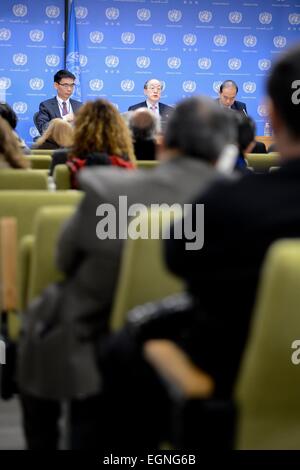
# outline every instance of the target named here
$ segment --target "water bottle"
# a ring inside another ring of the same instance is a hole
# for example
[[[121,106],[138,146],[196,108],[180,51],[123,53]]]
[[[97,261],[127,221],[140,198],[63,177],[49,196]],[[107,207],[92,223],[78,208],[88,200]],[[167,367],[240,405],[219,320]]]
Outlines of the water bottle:
[[[264,126],[264,136],[270,136],[272,135],[272,131],[270,122],[267,121]]]

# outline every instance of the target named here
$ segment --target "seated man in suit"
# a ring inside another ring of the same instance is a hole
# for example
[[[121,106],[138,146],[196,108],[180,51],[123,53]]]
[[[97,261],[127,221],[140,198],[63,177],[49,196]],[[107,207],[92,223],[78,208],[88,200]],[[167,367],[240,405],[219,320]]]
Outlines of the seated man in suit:
[[[232,80],[226,80],[221,84],[219,93],[219,97],[217,100],[221,106],[235,110],[240,112],[246,115],[248,115],[246,104],[235,99],[238,92],[238,85]],[[252,149],[251,153],[267,153],[265,145],[263,142],[256,142],[256,146]]]
[[[168,119],[171,112],[173,108],[172,107],[160,102],[161,93],[163,88],[161,82],[157,79],[150,79],[145,82],[144,87],[144,93],[146,97],[146,100],[135,105],[129,107],[127,111],[133,111],[139,108],[144,107],[148,108],[161,118],[162,124],[164,124]]]
[[[235,99],[238,92],[238,87],[236,83],[232,80],[226,80],[221,84],[219,92],[219,96],[218,101],[221,106],[229,108],[242,112],[247,115],[247,111],[246,104]]]
[[[70,98],[74,89],[76,77],[70,72],[66,70],[59,70],[54,76],[54,87],[57,91],[57,96],[42,102],[39,107],[39,111],[35,119],[35,124],[41,135],[46,130],[51,120],[55,118],[61,118],[69,122],[73,122],[74,114],[82,104],[78,101],[74,100]]]

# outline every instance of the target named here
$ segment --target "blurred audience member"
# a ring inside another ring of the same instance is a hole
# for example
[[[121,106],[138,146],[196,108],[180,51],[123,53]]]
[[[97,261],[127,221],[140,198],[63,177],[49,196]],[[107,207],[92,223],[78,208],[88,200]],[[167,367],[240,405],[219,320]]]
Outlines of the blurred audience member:
[[[256,126],[254,120],[248,116],[240,113],[234,113],[234,118],[236,122],[238,134],[238,142],[239,152],[236,163],[235,168],[237,170],[243,172],[247,171],[247,163],[245,159],[245,154],[250,153],[256,144],[255,138],[256,130]]]
[[[23,139],[20,138],[15,129],[16,129],[17,123],[17,116],[13,109],[6,103],[0,103],[0,116],[8,122],[16,137],[18,142],[19,147],[21,148],[22,152],[26,154],[30,154],[30,150],[25,143]]]
[[[155,160],[156,156],[156,140],[160,131],[160,121],[156,114],[155,114],[147,108],[143,107],[129,113],[128,124],[132,134],[135,155],[138,160]]]
[[[7,121],[0,116],[0,168],[23,168],[23,169],[28,167],[28,163],[25,158],[19,146],[17,138]]]
[[[55,152],[52,157],[51,174],[56,164],[67,163],[70,169],[73,188],[77,188],[77,172],[86,166],[107,165],[114,165],[129,169],[134,168],[136,160],[134,154],[132,141],[129,129],[116,108],[109,102],[103,99],[88,102],[83,105],[78,112],[75,119],[74,138],[74,142],[72,148],[66,151]]]
[[[74,131],[72,126],[70,123],[59,118],[56,118],[51,120],[49,125],[41,137],[40,136],[32,148],[37,149],[48,149],[53,150],[61,148],[67,148],[71,147],[73,143],[73,139]]]

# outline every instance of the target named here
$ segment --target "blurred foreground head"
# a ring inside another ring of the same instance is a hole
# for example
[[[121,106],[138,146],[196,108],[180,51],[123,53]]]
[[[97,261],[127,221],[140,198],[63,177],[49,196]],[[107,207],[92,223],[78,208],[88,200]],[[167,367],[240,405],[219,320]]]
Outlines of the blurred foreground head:
[[[267,84],[267,90],[269,98],[269,111],[274,131],[279,145],[281,144],[281,153],[285,153],[285,146],[288,141],[296,142],[300,145],[300,46],[299,44],[282,55],[272,68]]]
[[[200,159],[211,163],[215,163],[225,147],[229,144],[233,144],[236,140],[236,127],[231,113],[217,105],[217,103],[207,97],[192,97],[182,101],[176,106],[169,119],[165,134],[165,144],[166,150],[171,152],[175,157],[176,154]]]

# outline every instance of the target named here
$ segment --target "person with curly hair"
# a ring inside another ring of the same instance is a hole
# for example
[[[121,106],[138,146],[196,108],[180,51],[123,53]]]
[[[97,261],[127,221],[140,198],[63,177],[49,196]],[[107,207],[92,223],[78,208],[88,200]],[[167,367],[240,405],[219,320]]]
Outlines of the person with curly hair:
[[[17,139],[12,130],[10,126],[6,120],[0,116],[0,168],[10,168],[23,169],[29,166],[21,150]]]
[[[129,129],[116,108],[109,101],[102,99],[86,102],[79,110],[75,120],[74,141],[72,148],[67,151],[54,153],[52,162],[51,171],[52,173],[55,166],[60,163],[67,163],[71,173],[71,185],[73,189],[78,188],[77,179],[77,174],[80,169],[87,166],[104,165],[114,165],[129,169],[135,167],[135,158],[131,136]]]

